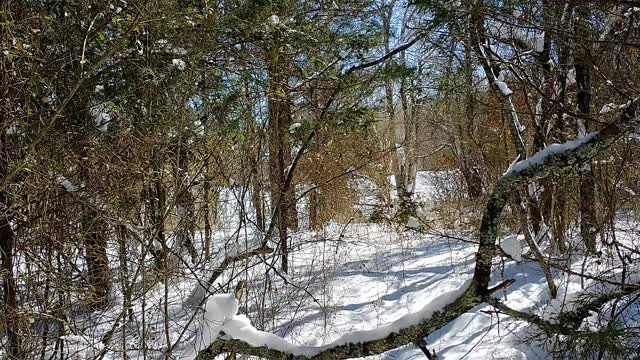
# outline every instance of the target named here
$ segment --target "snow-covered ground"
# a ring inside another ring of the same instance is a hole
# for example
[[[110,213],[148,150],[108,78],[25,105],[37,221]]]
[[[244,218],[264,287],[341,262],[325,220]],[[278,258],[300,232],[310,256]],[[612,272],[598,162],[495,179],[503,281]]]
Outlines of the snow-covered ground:
[[[247,325],[275,334],[290,344],[318,347],[336,341],[366,337],[363,333],[352,335],[354,331],[385,330],[411,318],[411,314],[428,310],[435,300],[442,305],[442,294],[459,292],[472,277],[476,247],[471,236],[420,233],[408,227],[404,230],[377,223],[329,224],[320,232],[305,230],[292,234],[291,268],[288,275],[277,272],[279,261],[271,255],[257,257],[235,264],[218,279],[211,290],[217,293],[231,292],[240,279],[247,282],[247,288],[237,308],[224,297],[215,298],[220,304],[206,305],[217,310],[198,311],[184,305],[196,285],[210,274],[196,266],[193,271],[183,270],[166,282],[157,282],[149,291],[134,298],[131,316],[125,316],[114,326],[122,311],[122,297],[117,287],[113,292],[116,299],[105,312],[78,317],[74,322],[76,332],[66,338],[71,350],[78,352],[76,358],[91,357],[102,352],[107,359],[122,359],[125,347],[128,359],[143,359],[142,346],[148,349],[147,358],[162,358],[170,342],[174,359],[190,359],[216,337],[230,319],[237,325],[225,328],[228,335]],[[543,359],[547,353],[542,344],[530,341],[538,332],[533,326],[497,313],[487,304],[478,306],[427,337],[427,348],[435,350],[439,359]],[[576,276],[569,276],[556,272],[556,279],[561,295],[551,302],[540,265],[525,258],[521,261],[496,257],[493,283],[514,278],[515,284],[496,294],[511,308],[550,318],[568,301],[590,284]],[[242,221],[238,210],[229,204],[223,213],[223,226],[214,235],[214,257],[206,267],[210,270],[226,256],[259,243],[259,236],[253,227]],[[425,355],[414,346],[408,345],[370,359],[424,359]],[[593,275],[607,270],[606,264],[597,264],[595,260],[569,261],[565,265],[578,272],[585,269]],[[513,258],[518,259],[526,249],[519,238],[506,235],[501,247]],[[434,196],[434,186],[427,182],[434,177],[422,173],[418,178],[417,197],[425,202]],[[237,189],[220,195],[231,204],[238,203]],[[112,329],[113,335],[105,348],[101,342]],[[220,309],[231,313],[221,317]],[[237,311],[242,317],[234,316]]]

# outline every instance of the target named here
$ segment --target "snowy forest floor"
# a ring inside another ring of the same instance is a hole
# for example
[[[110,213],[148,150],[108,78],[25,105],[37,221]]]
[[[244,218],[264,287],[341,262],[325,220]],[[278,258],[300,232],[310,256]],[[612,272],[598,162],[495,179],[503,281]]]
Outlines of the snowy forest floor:
[[[233,287],[241,280],[246,281],[247,289],[240,303],[240,313],[248,316],[256,328],[274,333],[293,343],[314,346],[326,344],[348,332],[373,329],[428,306],[431,301],[445,292],[459,288],[472,277],[476,248],[472,236],[456,234],[427,234],[412,230],[377,224],[352,223],[347,225],[333,224],[319,232],[303,231],[292,234],[291,272],[287,275],[277,272],[278,260],[271,255],[235,264],[218,279],[213,289],[219,292],[233,292]],[[200,279],[206,279],[209,272],[200,270],[181,270],[180,274],[173,274],[168,281],[159,281],[148,291],[133,301],[134,305],[123,326],[114,326],[115,320],[123,311],[121,290],[114,286],[114,299],[108,308],[99,314],[87,313],[74,319],[72,328],[77,332],[67,337],[68,351],[72,358],[92,358],[104,349],[105,358],[118,359],[136,359],[163,358],[168,343],[175,344],[171,358],[189,359],[194,357],[193,345],[197,342],[203,327],[201,311],[194,316],[184,308],[184,302]],[[491,306],[483,304],[453,321],[427,338],[427,347],[434,350],[440,359],[544,359],[547,355],[545,344],[534,340],[541,338],[536,328],[504,315],[497,315]],[[497,294],[511,308],[549,317],[574,299],[591,284],[580,277],[555,271],[560,296],[551,301],[540,265],[525,258],[519,262],[506,258],[495,258],[493,282],[498,283],[505,279],[515,279],[515,284]],[[250,248],[256,237],[251,227],[230,220],[236,216],[230,211],[225,226],[215,234],[216,246],[227,250],[217,252],[206,268],[211,268],[236,246]],[[612,267],[581,256],[574,259],[563,259],[563,264],[579,273],[584,271],[595,276]],[[425,355],[414,346],[410,345],[370,359],[424,359]],[[115,333],[106,349],[99,343],[111,329]],[[427,183],[417,186],[425,199],[431,188]],[[635,229],[628,228],[620,237],[631,241]],[[136,270],[134,263],[131,272]]]

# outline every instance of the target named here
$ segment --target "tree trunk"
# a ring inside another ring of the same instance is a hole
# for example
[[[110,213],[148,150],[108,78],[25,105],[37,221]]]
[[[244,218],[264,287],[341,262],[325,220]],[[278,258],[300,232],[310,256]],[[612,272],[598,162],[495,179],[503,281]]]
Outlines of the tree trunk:
[[[262,197],[262,185],[259,178],[257,176],[257,170],[253,177],[252,176],[253,181],[252,202],[253,202],[256,214],[256,225],[259,230],[264,231],[265,227],[264,213]]]
[[[262,151],[261,141],[258,145],[256,152],[252,158],[251,170],[252,194],[252,200],[256,214],[256,224],[259,230],[265,231],[265,222],[263,201],[262,192],[263,187],[262,184],[262,172],[260,168],[261,164],[260,160]]]
[[[185,250],[191,255],[193,263],[197,261],[198,255],[196,251],[194,242],[195,232],[195,210],[194,199],[190,189],[189,179],[188,175],[189,159],[190,155],[183,137],[180,137],[177,144],[176,155],[176,159],[174,163],[174,173],[176,204],[177,223],[176,234],[178,251],[182,252]]]
[[[467,155],[466,142],[463,140],[461,143],[461,169],[467,188],[468,195],[470,199],[475,200],[482,196],[482,180],[477,169],[469,164],[470,160]],[[467,91],[466,92],[466,105],[465,110],[467,123],[467,127],[472,127],[475,116],[475,105],[473,75],[473,62],[471,48],[467,45],[465,45],[465,70]],[[459,136],[464,139],[464,132],[462,126],[458,126]]]
[[[120,265],[120,269],[119,273],[123,297],[125,300],[125,306],[127,306],[127,313],[130,321],[133,321],[133,308],[127,303],[126,299],[131,299],[131,284],[129,281],[129,272],[127,243],[128,237],[129,239],[127,228],[123,225],[116,225],[116,236],[118,243],[118,256]]]
[[[164,188],[161,181],[159,171],[159,166],[154,163],[151,179],[149,179],[145,190],[142,196],[145,198],[146,230],[148,238],[151,242],[151,252],[154,258],[155,266],[159,272],[163,269],[167,252],[165,237],[164,224],[165,196]]]
[[[476,169],[469,166],[467,156],[463,153],[460,160],[461,161],[460,170],[466,185],[467,191],[467,195],[471,200],[475,200],[479,199],[482,195],[482,181]]]
[[[547,219],[552,223],[553,233],[553,242],[559,253],[566,253],[567,209],[566,181],[563,177],[553,176],[547,184],[552,184],[554,190],[549,203],[552,211]],[[562,143],[566,141],[565,131],[566,127],[563,121],[564,109],[566,101],[566,94],[568,71],[571,64],[569,64],[570,49],[566,45],[556,40],[559,64],[567,64],[569,65],[562,65],[558,75],[559,91],[555,105],[552,104],[552,115],[556,117],[555,125],[552,130],[552,134],[554,134],[554,141]],[[560,4],[559,9],[560,13],[566,12],[569,13],[571,8],[565,10],[563,4]],[[569,26],[569,16],[565,16],[565,23],[559,22],[561,26]],[[559,15],[556,17],[563,17]]]
[[[6,334],[8,343],[7,352],[10,358],[21,359],[21,338],[19,334],[19,324],[17,316],[18,307],[16,296],[16,281],[14,277],[13,260],[14,242],[14,235],[10,225],[10,221],[8,213],[8,200],[6,195],[3,191],[0,195],[0,202],[4,208],[4,214],[0,215],[0,253],[3,278],[3,311],[4,315],[1,323],[4,327],[4,333]]]
[[[406,144],[398,136],[396,126],[395,111],[393,95],[393,84],[391,80],[387,80],[385,86],[386,108],[388,116],[388,139],[389,147],[391,151],[391,173],[395,181],[395,187],[400,205],[405,204],[409,198],[409,194],[407,190],[407,180],[405,176],[403,159],[400,154]],[[383,38],[385,49],[385,54],[390,53],[391,26],[393,11],[393,7],[391,6],[387,9],[383,9]],[[386,62],[386,66],[390,66],[392,62],[391,56]]]
[[[205,172],[205,177],[203,185],[203,222],[204,230],[203,249],[205,260],[205,262],[208,261],[210,255],[211,249],[210,250],[211,244],[212,231],[210,219],[210,209],[209,205],[210,197],[210,182],[208,168],[209,170],[209,164],[208,160],[205,160],[204,170]]]
[[[316,188],[310,192],[309,197],[309,227],[313,230],[317,230],[321,228],[320,215],[319,189]]]
[[[283,272],[288,273],[288,226],[293,217],[292,213],[295,211],[294,196],[292,192],[294,188],[293,184],[286,185],[286,160],[291,158],[291,149],[288,139],[288,128],[291,122],[291,110],[287,92],[288,80],[287,66],[289,65],[280,43],[278,29],[273,33],[274,43],[269,52],[267,62],[268,79],[267,94],[269,113],[270,168],[272,205],[275,211],[272,221],[276,221],[281,252],[281,267]]]
[[[520,121],[510,93],[506,93],[497,82],[500,76],[500,66],[493,63],[491,59],[486,56],[483,47],[486,42],[485,35],[483,8],[483,1],[478,1],[472,10],[470,32],[473,46],[491,86],[496,94],[502,101],[504,112],[510,115],[511,119],[510,124],[512,139],[519,159],[523,160],[527,158],[525,139]],[[555,297],[557,291],[550,272],[548,262],[538,247],[537,242],[540,232],[540,212],[535,200],[528,192],[528,184],[523,184],[520,188],[514,191],[516,204],[516,210],[519,214],[520,223],[527,239],[536,254],[542,269],[546,276],[551,296]],[[510,194],[504,194],[505,198],[499,200],[507,202]],[[486,257],[479,255],[477,261],[485,261]],[[497,228],[495,232],[491,236],[497,236]],[[481,224],[486,226],[495,224]],[[533,234],[529,232],[531,227]]]
[[[409,94],[410,90],[407,89],[407,80],[403,77],[400,83],[399,93],[403,114],[404,136],[403,147],[405,150],[401,170],[405,179],[405,183],[407,195],[410,196],[414,193],[417,174],[416,157],[415,158],[417,130],[415,122],[413,105],[409,100]],[[400,64],[406,67],[406,51],[400,51]],[[400,37],[403,40],[407,27],[405,26],[408,19],[405,18]]]
[[[92,307],[96,309],[102,308],[107,303],[108,299],[109,291],[111,287],[111,273],[109,268],[106,248],[107,246],[107,227],[103,220],[94,209],[87,209],[87,215],[82,222],[84,234],[85,246],[85,257],[87,265],[87,276],[90,288],[90,297],[89,301]]]
[[[591,73],[590,69],[591,65],[589,30],[589,25],[590,13],[588,5],[577,6],[576,12],[575,29],[577,39],[582,41],[582,46],[574,50],[574,64],[578,91],[576,95],[578,108],[578,137],[584,137],[590,129],[589,119],[591,100]],[[579,169],[580,211],[580,233],[588,253],[593,254],[596,252],[596,237],[597,231],[595,195],[595,182],[591,164],[593,163],[589,162]]]

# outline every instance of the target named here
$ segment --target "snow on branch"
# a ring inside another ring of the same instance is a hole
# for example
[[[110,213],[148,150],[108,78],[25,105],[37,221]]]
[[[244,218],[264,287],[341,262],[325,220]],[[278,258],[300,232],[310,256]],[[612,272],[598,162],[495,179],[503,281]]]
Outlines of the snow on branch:
[[[596,151],[608,147],[615,141],[629,133],[637,131],[640,126],[640,97],[628,103],[619,119],[597,132],[590,133],[581,138],[560,144],[551,144],[529,158],[513,164],[500,180],[498,184],[517,178],[518,182],[528,182],[546,176],[551,171],[573,166],[593,158]]]
[[[527,31],[517,25],[500,23],[488,25],[488,35],[503,43],[511,43],[519,48],[537,53],[543,52],[544,48],[544,32],[540,32],[536,33],[531,31]]]
[[[540,151],[529,158],[519,161],[509,168],[511,169],[504,175],[509,175],[512,173],[521,171],[532,166],[542,164],[547,158],[565,153],[575,149],[579,147],[587,142],[598,134],[594,132],[576,140],[569,141],[561,144],[550,144]]]
[[[550,145],[531,157],[513,164],[510,168],[498,181],[488,201],[483,214],[480,230],[480,247],[476,255],[476,265],[474,277],[479,295],[487,295],[487,289],[490,279],[492,260],[496,252],[495,243],[498,233],[498,220],[512,193],[517,187],[545,177],[553,173],[558,173],[575,167],[594,158],[598,151],[606,148],[622,137],[637,130],[640,126],[640,98],[637,98],[629,103],[625,110],[618,119],[598,132],[592,133],[580,139],[561,144]]]
[[[273,250],[266,245],[264,241],[260,246],[248,251],[225,257],[223,261],[217,266],[213,270],[207,281],[203,283],[199,281],[183,304],[183,308],[187,309],[202,305],[207,297],[207,295],[210,291],[210,287],[214,284],[216,280],[226,269],[231,264],[248,259],[254,256],[267,254],[272,252]]]
[[[203,330],[204,334],[211,339],[211,334],[224,333],[229,339],[219,338],[206,350],[201,352],[196,359],[212,359],[218,354],[224,352],[234,352],[274,359],[313,359],[326,358],[329,354],[331,359],[343,359],[378,354],[401,346],[419,341],[431,332],[441,327],[479,303],[479,299],[470,290],[473,281],[469,280],[459,285],[458,289],[441,294],[418,312],[406,314],[395,321],[372,330],[357,331],[345,334],[329,344],[321,346],[306,346],[293,344],[274,334],[255,329],[245,315],[230,315],[229,311],[237,311],[237,304],[229,304],[235,300],[232,295],[216,295],[207,303],[205,319],[214,324],[213,331]],[[221,318],[227,319],[220,325]],[[219,300],[223,297],[225,301]]]

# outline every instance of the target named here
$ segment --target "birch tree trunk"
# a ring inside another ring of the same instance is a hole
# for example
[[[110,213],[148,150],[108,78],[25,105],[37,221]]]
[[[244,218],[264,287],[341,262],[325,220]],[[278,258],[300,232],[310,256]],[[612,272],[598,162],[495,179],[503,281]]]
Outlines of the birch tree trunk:
[[[386,108],[388,119],[388,142],[391,158],[390,170],[395,182],[395,187],[400,205],[405,204],[409,201],[410,194],[407,188],[407,180],[404,170],[404,153],[406,144],[398,135],[399,129],[397,129],[399,122],[396,121],[396,115],[394,101],[394,86],[392,80],[388,79],[385,84],[385,94]],[[393,14],[393,9],[395,2],[382,5],[383,34],[383,38],[385,49],[385,54],[389,54],[391,45],[391,25]],[[387,67],[391,66],[393,62],[392,56],[385,63]]]

